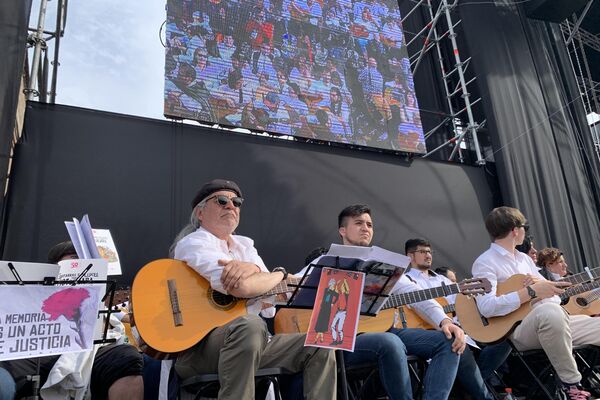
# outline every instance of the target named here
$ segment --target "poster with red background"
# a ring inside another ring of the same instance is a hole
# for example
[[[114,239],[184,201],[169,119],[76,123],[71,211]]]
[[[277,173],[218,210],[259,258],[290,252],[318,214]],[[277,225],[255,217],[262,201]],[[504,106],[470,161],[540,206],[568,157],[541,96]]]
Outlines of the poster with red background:
[[[305,342],[305,346],[312,346],[353,351],[356,335],[364,282],[364,272],[347,271],[329,268],[323,268],[320,278],[314,306]]]

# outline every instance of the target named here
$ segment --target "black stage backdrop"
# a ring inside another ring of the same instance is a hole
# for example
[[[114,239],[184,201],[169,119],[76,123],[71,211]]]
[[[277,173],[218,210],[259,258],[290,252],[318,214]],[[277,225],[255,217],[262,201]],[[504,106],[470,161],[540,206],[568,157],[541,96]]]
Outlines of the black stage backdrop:
[[[0,60],[0,187],[4,187],[9,162],[10,150],[15,122],[15,117],[18,101],[21,74],[23,73],[26,47],[28,22],[32,0],[2,0],[0,4],[0,48],[2,52]],[[4,208],[4,196],[0,196],[0,209]]]
[[[93,226],[111,230],[124,265],[123,282],[129,282],[140,267],[151,260],[164,257],[173,238],[189,217],[191,198],[205,181],[217,177],[232,179],[240,184],[246,200],[238,233],[252,237],[269,268],[280,264],[296,271],[300,268],[307,253],[316,247],[337,241],[337,215],[342,208],[353,203],[368,203],[372,207],[376,233],[374,244],[402,253],[405,239],[423,235],[433,241],[436,251],[434,262],[436,266],[454,266],[465,276],[474,260],[489,244],[482,220],[492,206],[493,199],[483,169],[418,159],[409,164],[395,156],[231,133],[193,126],[62,106],[28,103],[24,141],[17,148],[14,177],[9,191],[7,228],[2,259],[30,261],[44,260],[49,247],[67,237],[63,221],[89,212]]]
[[[460,11],[477,74],[494,147],[501,190],[505,203],[522,209],[530,221],[537,248],[555,246],[562,249],[573,270],[579,270],[585,266],[597,266],[600,261],[600,249],[597,245],[600,239],[598,187],[600,183],[598,161],[594,154],[592,141],[582,105],[558,25],[527,19],[519,7],[499,0],[494,3],[461,2]]]

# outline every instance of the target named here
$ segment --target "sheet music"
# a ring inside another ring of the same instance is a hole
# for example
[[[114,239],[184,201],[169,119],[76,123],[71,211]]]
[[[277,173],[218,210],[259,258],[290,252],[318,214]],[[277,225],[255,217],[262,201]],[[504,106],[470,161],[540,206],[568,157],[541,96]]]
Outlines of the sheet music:
[[[350,271],[357,271],[366,273],[363,299],[361,307],[361,313],[376,314],[384,304],[395,284],[404,272],[410,263],[410,258],[398,253],[392,252],[376,246],[371,247],[351,246],[332,244],[327,254],[320,256],[310,264],[322,267],[337,268]],[[314,303],[318,283],[321,272],[321,268],[311,268],[308,277],[302,284],[294,301],[294,306],[305,307],[311,307]]]
[[[406,269],[410,263],[410,258],[404,255],[397,253],[375,246],[370,247],[341,245],[337,244],[332,244],[326,256],[337,256],[347,258],[353,258],[365,261],[376,261],[404,268]]]

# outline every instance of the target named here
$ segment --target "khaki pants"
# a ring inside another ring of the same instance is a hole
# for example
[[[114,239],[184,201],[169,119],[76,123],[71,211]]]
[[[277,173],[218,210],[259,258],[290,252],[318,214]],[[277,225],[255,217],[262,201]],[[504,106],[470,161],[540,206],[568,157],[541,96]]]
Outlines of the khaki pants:
[[[516,329],[510,337],[516,348],[522,351],[536,349],[543,349],[562,382],[567,383],[578,383],[581,379],[581,374],[577,371],[577,366],[572,354],[572,346],[589,345],[600,346],[600,318],[592,318],[588,316],[577,315],[571,316],[560,306],[554,303],[546,303],[535,307]]]
[[[246,315],[214,330],[198,344],[180,355],[177,360],[175,368],[179,376],[185,379],[198,374],[218,373],[220,385],[219,399],[241,400],[254,398],[254,372],[260,368],[282,367],[293,373],[303,371],[304,383],[304,395],[306,399],[323,400],[336,399],[336,367],[334,351],[312,347],[304,347],[305,334],[282,334],[273,336],[269,342],[266,323],[257,315]]]

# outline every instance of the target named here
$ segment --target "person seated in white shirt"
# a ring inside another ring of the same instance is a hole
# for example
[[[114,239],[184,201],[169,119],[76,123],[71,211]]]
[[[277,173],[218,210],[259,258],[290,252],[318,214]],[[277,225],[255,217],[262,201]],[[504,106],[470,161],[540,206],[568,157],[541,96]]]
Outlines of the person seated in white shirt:
[[[475,361],[471,347],[478,348],[470,338],[467,347],[461,357],[457,374],[457,379],[472,397],[478,399],[494,399],[493,395],[487,389],[484,380],[490,377],[494,370],[503,363],[511,352],[510,346],[505,342],[485,347],[479,360],[481,369]],[[411,258],[410,270],[406,274],[423,288],[432,288],[444,285],[454,285],[452,281],[446,277],[432,271],[433,259],[433,250],[430,242],[422,238],[415,238],[405,241],[405,254]],[[456,301],[456,294],[445,296],[446,303],[453,305]]]
[[[406,354],[414,355],[431,360],[423,381],[424,387],[423,399],[447,399],[456,375],[459,361],[459,356],[464,350],[466,344],[464,334],[461,328],[453,324],[452,320],[445,315],[440,305],[434,300],[428,300],[415,303],[410,307],[440,329],[436,331],[409,328],[399,329],[394,327],[387,331],[400,338],[406,350]],[[369,206],[357,204],[343,208],[338,217],[338,231],[344,245],[361,246],[370,246],[374,233],[374,227]],[[394,287],[391,293],[405,293],[424,289],[403,274]],[[359,353],[346,356],[348,362],[356,361],[362,357]],[[368,342],[364,346],[371,346]]]
[[[583,316],[570,316],[560,305],[560,296],[569,284],[565,282],[550,282],[541,275],[530,257],[514,248],[523,242],[528,226],[526,218],[518,209],[510,207],[499,207],[492,210],[485,219],[485,226],[493,241],[489,249],[477,258],[473,264],[472,273],[474,277],[488,278],[492,285],[491,293],[478,297],[477,304],[480,313],[487,318],[507,315],[518,309],[525,303],[531,303],[532,310],[508,337],[518,350],[544,349],[562,384],[561,389],[568,399],[586,400],[591,394],[581,388],[580,383],[582,378],[572,353],[573,345],[600,345],[600,337],[597,333],[600,329],[600,320]],[[497,284],[505,281],[516,274],[528,275],[520,290],[501,294],[496,293]]]
[[[174,241],[174,258],[184,261],[211,284],[212,289],[224,294],[249,299],[247,306],[248,314],[215,329],[197,344],[179,355],[175,367],[179,376],[185,379],[199,374],[218,373],[220,386],[218,399],[253,399],[255,395],[254,376],[257,369],[281,367],[293,373],[302,371],[304,376],[304,398],[315,400],[332,400],[336,398],[336,374],[334,353],[326,349],[304,346],[305,334],[274,335],[270,337],[265,322],[258,316],[274,317],[274,308],[267,300],[260,297],[286,279],[288,273],[281,267],[269,272],[250,238],[234,234],[240,220],[240,212],[243,201],[241,189],[234,181],[215,179],[204,184],[193,199],[190,223],[180,233]]]

